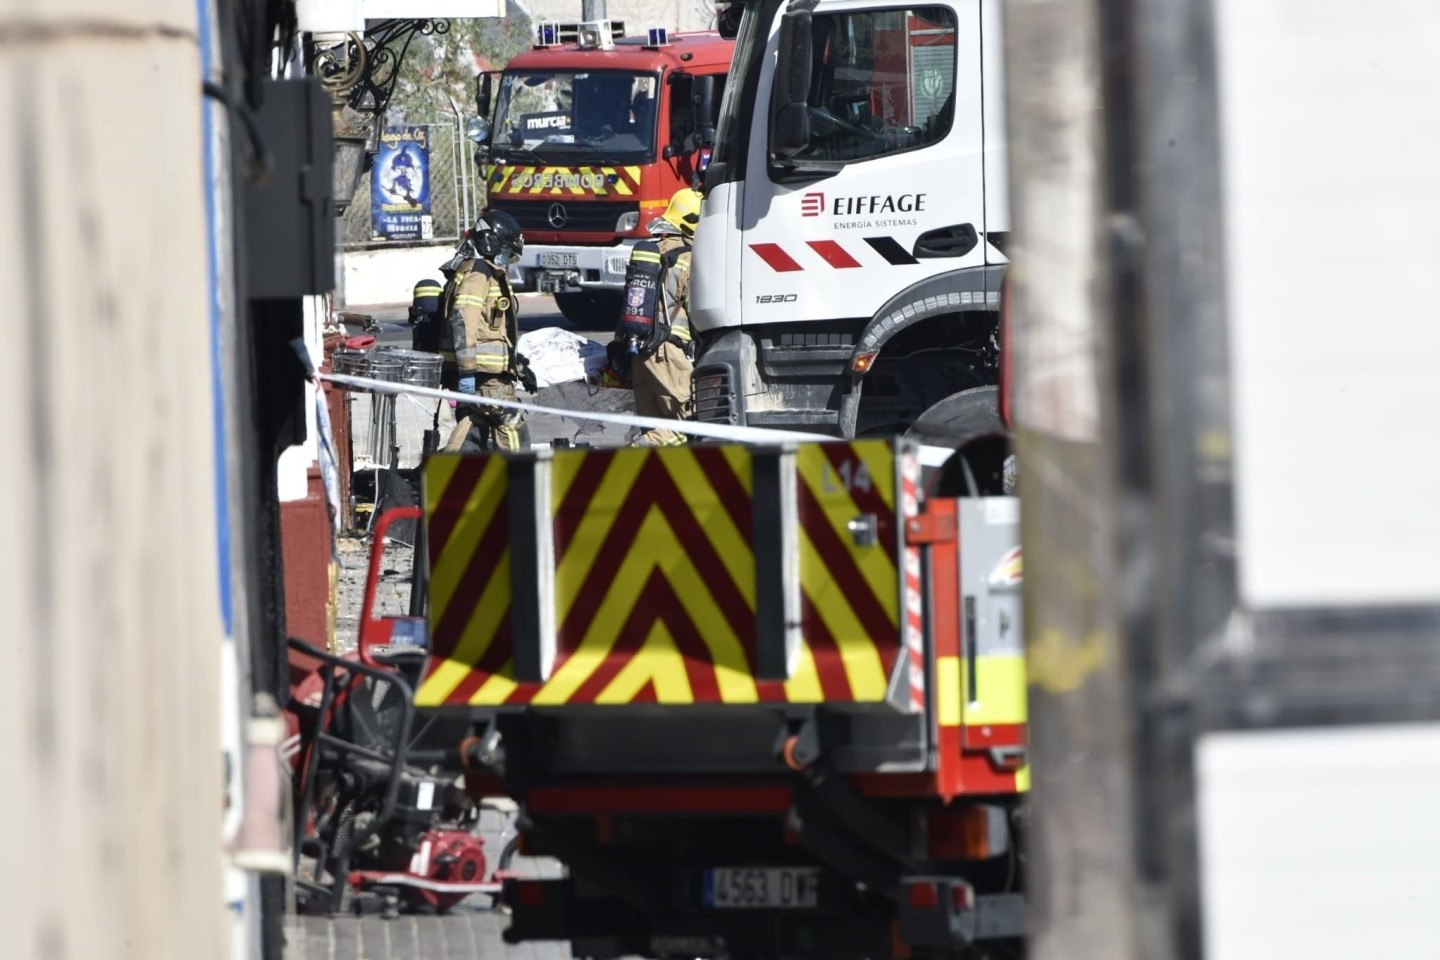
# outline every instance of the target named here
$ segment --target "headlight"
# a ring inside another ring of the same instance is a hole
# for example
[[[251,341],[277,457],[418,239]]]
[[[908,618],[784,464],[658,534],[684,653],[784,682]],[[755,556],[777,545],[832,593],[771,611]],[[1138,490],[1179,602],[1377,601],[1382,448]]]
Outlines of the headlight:
[[[638,210],[624,213],[618,218],[615,229],[616,233],[622,233],[633,231],[638,226],[639,218]]]

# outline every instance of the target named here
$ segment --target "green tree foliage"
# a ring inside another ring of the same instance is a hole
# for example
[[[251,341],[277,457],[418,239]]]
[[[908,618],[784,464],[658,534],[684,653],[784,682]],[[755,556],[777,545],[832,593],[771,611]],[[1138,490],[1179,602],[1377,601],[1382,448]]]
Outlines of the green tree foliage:
[[[483,69],[500,70],[514,56],[532,44],[534,35],[530,18],[511,0],[507,0],[506,18],[451,19],[449,32],[442,35],[416,36],[407,51],[390,105],[387,120],[389,124],[434,122],[453,118],[457,105],[463,119],[474,113],[475,75]]]

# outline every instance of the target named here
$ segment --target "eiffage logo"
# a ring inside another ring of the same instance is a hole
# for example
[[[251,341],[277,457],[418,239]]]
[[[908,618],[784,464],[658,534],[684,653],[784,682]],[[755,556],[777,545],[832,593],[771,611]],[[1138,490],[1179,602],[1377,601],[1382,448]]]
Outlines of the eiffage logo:
[[[814,217],[820,215],[826,208],[825,196],[823,192],[810,192],[802,195],[802,217]]]

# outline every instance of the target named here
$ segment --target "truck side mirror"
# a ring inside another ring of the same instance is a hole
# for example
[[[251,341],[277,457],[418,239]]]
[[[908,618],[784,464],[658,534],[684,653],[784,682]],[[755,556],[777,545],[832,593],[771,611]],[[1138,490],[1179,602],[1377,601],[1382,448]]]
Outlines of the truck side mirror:
[[[491,115],[492,97],[492,75],[487,72],[476,75],[476,112],[478,116],[488,121]]]
[[[713,146],[715,135],[714,119],[716,106],[715,101],[716,77],[712,75],[696,77],[693,93],[693,115],[695,119],[696,134],[699,147]]]
[[[808,145],[810,137],[808,98],[813,63],[812,46],[811,11],[815,4],[814,0],[799,0],[792,3],[781,21],[777,59],[770,108],[770,137],[769,152],[772,160],[786,165]]]

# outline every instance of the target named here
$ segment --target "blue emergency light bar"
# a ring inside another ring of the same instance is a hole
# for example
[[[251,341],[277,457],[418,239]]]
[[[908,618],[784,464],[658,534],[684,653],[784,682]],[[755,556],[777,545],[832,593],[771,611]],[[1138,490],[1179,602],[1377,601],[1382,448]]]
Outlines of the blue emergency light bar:
[[[648,29],[648,46],[662,46],[668,44],[668,32],[666,28],[662,27],[653,27]]]
[[[536,28],[536,48],[545,48],[575,43],[582,49],[610,49],[615,39],[625,37],[624,21],[620,20],[578,22],[541,21]]]

